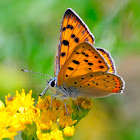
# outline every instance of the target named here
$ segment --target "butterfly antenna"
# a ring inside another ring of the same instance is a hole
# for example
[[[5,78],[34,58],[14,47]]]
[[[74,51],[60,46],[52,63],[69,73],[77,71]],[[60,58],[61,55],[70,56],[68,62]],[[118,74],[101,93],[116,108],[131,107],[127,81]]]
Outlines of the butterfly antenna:
[[[30,71],[22,69],[20,70],[24,72],[29,72],[42,75],[49,77],[51,80],[52,78],[52,77],[46,74],[41,73],[37,72]]]

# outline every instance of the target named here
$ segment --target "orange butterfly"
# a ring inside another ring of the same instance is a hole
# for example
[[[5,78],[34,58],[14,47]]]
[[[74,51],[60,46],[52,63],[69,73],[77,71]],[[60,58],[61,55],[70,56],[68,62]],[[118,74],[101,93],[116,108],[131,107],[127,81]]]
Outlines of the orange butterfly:
[[[106,50],[99,48],[95,48],[93,45],[95,41],[94,37],[86,25],[78,15],[71,9],[67,9],[63,17],[61,25],[60,34],[60,40],[58,46],[58,48],[55,59],[55,69],[54,71],[55,77],[49,81],[47,86],[44,90],[40,95],[41,96],[50,88],[56,93],[52,97],[59,95],[57,94],[62,94],[62,101],[64,97],[70,97],[74,98],[81,97],[101,97],[110,95],[114,93],[122,93],[125,84],[122,78],[116,74],[116,70],[115,65],[111,56]],[[64,102],[65,106],[66,108],[66,104]]]

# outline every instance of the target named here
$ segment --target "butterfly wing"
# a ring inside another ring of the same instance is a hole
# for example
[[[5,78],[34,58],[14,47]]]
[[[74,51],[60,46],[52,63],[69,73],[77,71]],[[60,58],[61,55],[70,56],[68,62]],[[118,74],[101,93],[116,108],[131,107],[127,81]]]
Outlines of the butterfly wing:
[[[111,73],[116,73],[115,63],[114,62],[109,52],[104,49],[100,48],[96,48],[98,51],[103,57],[107,63],[110,67],[111,68],[107,71]]]
[[[113,93],[122,93],[122,92],[124,88],[124,83],[123,79],[119,76],[118,75],[106,72],[105,73],[101,72],[92,72],[84,75],[82,75],[75,77],[74,77],[67,81],[66,86],[70,91],[74,91],[72,96],[77,97],[100,97],[107,96]]]
[[[55,76],[58,75],[59,70],[61,69],[65,62],[73,51],[73,50],[76,46],[82,42],[86,41],[91,43],[92,45],[94,42],[94,37],[86,25],[78,15],[71,9],[67,9],[63,17],[61,25],[60,34],[60,41],[58,45],[58,50],[55,59]]]
[[[60,70],[58,76],[57,81],[57,85],[60,86],[64,85],[69,81],[71,81],[71,78],[86,74],[93,72],[107,72],[109,70],[109,66],[108,65],[104,59],[101,55],[90,43],[86,42],[83,42],[76,46],[73,51],[69,57],[66,62]]]

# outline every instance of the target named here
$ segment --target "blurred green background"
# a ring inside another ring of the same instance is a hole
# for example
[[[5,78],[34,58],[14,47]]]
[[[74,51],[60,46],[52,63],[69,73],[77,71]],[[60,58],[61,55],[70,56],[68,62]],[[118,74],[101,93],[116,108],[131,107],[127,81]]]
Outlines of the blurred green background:
[[[46,86],[46,77],[41,75],[37,75],[29,73],[24,73],[20,71],[21,68],[38,72],[45,73],[53,77],[54,71],[54,59],[59,39],[60,24],[62,19],[62,17],[67,8],[72,8],[85,22],[95,37],[95,47],[99,47],[104,48],[110,52],[116,64],[118,74],[122,76],[127,84],[123,95],[113,95],[109,97],[100,99],[93,99],[93,108],[85,118],[81,120],[77,126],[73,140],[81,139],[82,140],[127,140],[140,140],[140,93],[139,91],[140,83],[140,17],[139,13],[140,7],[140,0],[108,0],[104,1],[100,0],[73,0],[69,1],[59,0],[0,0],[0,99],[4,102],[4,96],[8,94],[15,95],[15,91],[17,90],[21,91],[23,87],[27,93],[31,88],[33,91],[33,96],[37,101],[37,97]],[[49,90],[48,94],[52,94]]]

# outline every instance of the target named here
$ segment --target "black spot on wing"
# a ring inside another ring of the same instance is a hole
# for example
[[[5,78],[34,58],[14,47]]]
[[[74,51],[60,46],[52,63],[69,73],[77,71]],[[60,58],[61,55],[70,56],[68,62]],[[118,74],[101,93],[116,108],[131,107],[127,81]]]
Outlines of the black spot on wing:
[[[88,65],[92,65],[94,64],[89,62]]]
[[[87,57],[90,55],[86,54],[84,55]]]
[[[69,44],[70,43],[66,40],[63,40],[62,43],[63,45],[68,46]]]
[[[74,68],[70,67],[67,68],[70,70],[74,70]]]
[[[73,27],[73,26],[70,27],[72,31]]]
[[[70,28],[71,25],[67,25],[67,28]]]
[[[67,29],[64,27],[63,26],[62,31],[65,31]]]
[[[62,52],[61,55],[63,57],[67,54],[64,52]]]
[[[72,61],[72,62],[78,65],[79,63],[79,61],[73,60]]]
[[[88,60],[83,60],[86,62],[88,62]]]
[[[75,42],[78,43],[79,42],[79,38],[75,38]]]
[[[71,38],[75,38],[75,34],[73,34],[72,33]]]
[[[103,66],[98,66],[102,69],[105,67]]]
[[[71,29],[72,31],[73,27],[74,26],[69,25],[67,25],[67,29]]]

